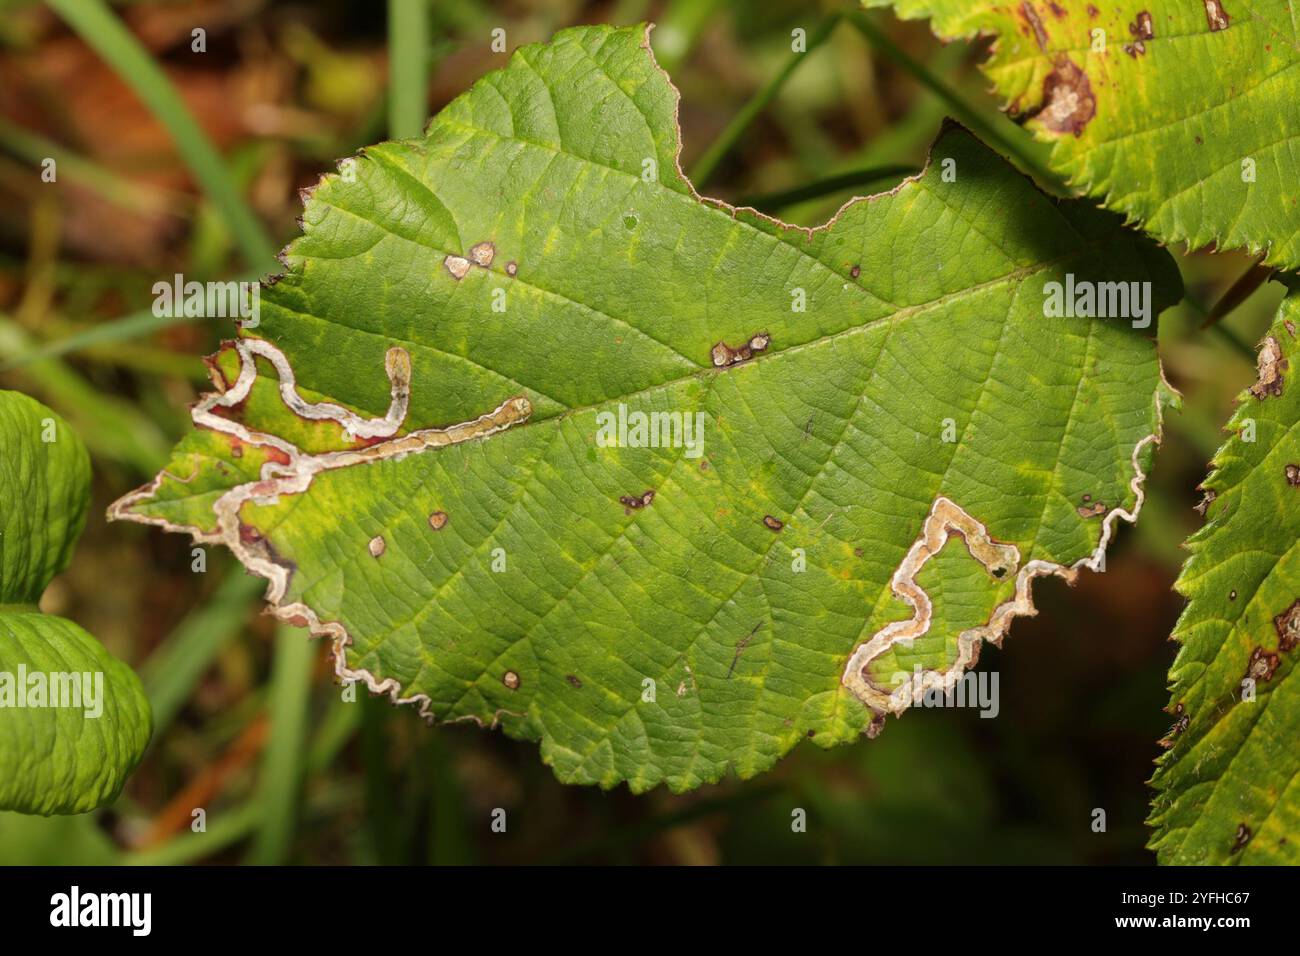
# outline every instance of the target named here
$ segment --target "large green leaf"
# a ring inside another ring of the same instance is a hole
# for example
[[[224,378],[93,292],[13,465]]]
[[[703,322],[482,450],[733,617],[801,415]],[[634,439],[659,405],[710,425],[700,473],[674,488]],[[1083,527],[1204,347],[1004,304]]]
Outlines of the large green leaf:
[[[1072,184],[1139,221],[1163,241],[1264,250],[1269,263],[1289,268],[1300,266],[1300,127],[1295,123],[1300,92],[1300,43],[1291,4],[1276,0],[1186,0],[1178,2],[1063,0],[998,3],[982,0],[865,0],[867,6],[893,6],[902,17],[931,17],[935,33],[946,39],[989,35],[996,38],[983,68],[1013,116],[1026,117],[1035,135],[1054,144],[1050,161]]]
[[[642,29],[565,30],[548,45],[527,46],[434,118],[421,141],[381,144],[312,191],[285,276],[262,293],[260,322],[212,360],[215,391],[194,408],[197,428],[156,481],[113,506],[112,515],[182,529],[229,546],[269,587],[276,615],[333,638],[337,672],[443,720],[475,720],[535,740],[562,780],[685,789],[735,770],[751,776],[809,736],[824,745],[850,740],[906,707],[912,673],[957,675],[1030,604],[1032,578],[1097,563],[1117,520],[1135,513],[1166,393],[1149,333],[1124,320],[1046,316],[1046,283],[1105,279],[1152,283],[1151,315],[1180,295],[1168,255],[1088,205],[1052,201],[963,130],[946,128],[924,173],[889,193],[847,205],[826,228],[805,230],[696,196],[678,168],[677,93],[655,64]],[[601,429],[621,414],[702,415],[703,447],[608,447]],[[923,594],[890,579],[907,559]]]
[[[1300,678],[1295,667],[1300,641],[1300,348],[1296,338],[1300,317],[1300,295],[1291,291],[1261,348],[1259,381],[1247,391],[1227,427],[1233,434],[1212,461],[1212,472],[1204,483],[1206,524],[1188,540],[1189,555],[1176,586],[1190,600],[1173,634],[1183,644],[1171,671],[1174,726],[1153,782],[1156,789],[1151,822],[1157,830],[1151,843],[1164,863],[1300,863],[1300,846],[1293,837],[1300,828]]]
[[[90,467],[86,449],[64,421],[47,408],[17,392],[0,393],[0,809],[42,814],[83,812],[113,800],[142,755],[150,734],[150,715],[141,684],[128,667],[111,657],[98,642],[71,621],[40,613],[35,604],[51,579],[65,568],[84,525],[89,496]]]

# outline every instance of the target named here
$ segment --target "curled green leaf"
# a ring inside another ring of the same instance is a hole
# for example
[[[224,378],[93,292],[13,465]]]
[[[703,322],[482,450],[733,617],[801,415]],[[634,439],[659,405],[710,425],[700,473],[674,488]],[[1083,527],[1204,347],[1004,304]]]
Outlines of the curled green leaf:
[[[1022,120],[1041,139],[1053,144],[1050,165],[1073,185],[1135,220],[1163,241],[1262,252],[1266,263],[1287,268],[1300,267],[1300,165],[1294,122],[1299,56],[1292,5],[1274,0],[1188,0],[1156,4],[1147,0],[1026,0],[1014,3],[962,0],[864,0],[866,6],[891,6],[904,18],[930,17],[935,33],[944,39],[994,37],[990,53],[982,67],[1011,116]]]
[[[66,567],[84,524],[89,497],[90,467],[85,447],[62,419],[26,395],[0,391],[0,604],[0,809],[42,814],[85,812],[113,800],[141,757],[150,736],[150,711],[138,678],[81,628],[66,619],[40,613],[36,604],[51,579]]]

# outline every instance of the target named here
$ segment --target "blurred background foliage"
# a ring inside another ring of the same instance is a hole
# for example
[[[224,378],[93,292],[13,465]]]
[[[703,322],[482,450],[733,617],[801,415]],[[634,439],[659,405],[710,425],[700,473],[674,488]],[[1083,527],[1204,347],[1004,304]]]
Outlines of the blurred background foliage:
[[[986,651],[979,666],[1000,671],[1001,713],[989,721],[973,710],[919,710],[889,724],[881,738],[825,753],[805,744],[769,774],[746,783],[731,779],[686,796],[562,787],[539,761],[536,747],[468,726],[427,727],[412,713],[366,697],[346,703],[321,646],[261,615],[260,586],[214,548],[201,574],[185,537],[102,520],[104,505],[152,476],[187,423],[186,408],[206,384],[201,358],[233,331],[223,320],[155,319],[150,287],[178,272],[202,282],[274,272],[270,253],[295,234],[299,189],[366,143],[418,133],[425,119],[506,58],[490,46],[495,28],[504,29],[508,51],[575,23],[656,21],[653,46],[682,92],[683,164],[705,192],[815,226],[852,195],[889,187],[920,166],[944,115],[955,115],[1053,192],[1042,172],[1044,149],[999,112],[977,70],[980,45],[939,45],[921,24],[811,0],[388,0],[136,2],[0,0],[0,386],[32,393],[68,418],[93,450],[97,504],[71,569],[51,586],[42,606],[81,623],[142,674],[155,709],[156,734],[144,763],[114,807],[86,817],[43,819],[0,814],[0,862],[71,863],[769,863],[1152,863],[1145,847],[1146,780],[1167,727],[1165,673],[1175,649],[1166,639],[1182,602],[1170,591],[1205,470],[1237,392],[1252,379],[1254,348],[1281,294],[1244,256],[1178,248],[1188,301],[1160,318],[1159,337],[1169,380],[1186,395],[1185,409],[1169,421],[1140,526],[1122,532],[1103,575],[1086,574],[1077,587],[1038,582],[1039,617],[1015,623],[1004,651]],[[507,833],[491,832],[492,809],[507,810]],[[793,29],[806,31],[808,53],[791,54]],[[57,160],[57,182],[41,180],[44,159]],[[807,811],[807,832],[791,831],[796,807]],[[1093,832],[1094,808],[1106,810],[1106,832]],[[206,30],[204,51],[194,50],[193,29]]]

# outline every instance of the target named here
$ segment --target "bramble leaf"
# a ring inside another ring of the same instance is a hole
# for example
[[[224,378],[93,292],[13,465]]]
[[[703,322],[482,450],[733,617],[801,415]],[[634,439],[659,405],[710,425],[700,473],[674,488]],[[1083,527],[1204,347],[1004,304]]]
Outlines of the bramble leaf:
[[[228,545],[252,572],[267,578],[275,614],[332,638],[337,672],[442,720],[474,720],[541,743],[543,757],[564,781],[687,789],[732,770],[753,776],[808,736],[825,746],[854,739],[911,703],[911,693],[970,667],[984,639],[999,641],[1014,615],[1032,613],[1031,579],[1097,565],[1117,520],[1133,518],[1166,399],[1151,334],[1125,318],[1066,318],[1045,306],[1050,283],[1131,282],[1141,327],[1182,291],[1168,254],[1086,203],[1053,201],[961,129],[946,127],[924,172],[892,192],[846,205],[828,226],[806,230],[697,196],[678,168],[677,93],[652,58],[642,29],[567,29],[547,45],[525,46],[432,120],[421,141],[379,144],[320,183],[306,200],[303,235],[286,252],[287,273],[262,293],[259,322],[212,360],[216,391],[194,407],[195,430],[157,480],[114,505],[112,516],[161,524]]]
[[[1162,241],[1266,251],[1265,262],[1285,268],[1300,268],[1300,131],[1294,122],[1300,47],[1291,5],[1276,0],[1187,0],[1179,2],[1059,0],[998,4],[983,0],[864,0],[866,6],[891,6],[904,18],[930,17],[935,33],[945,39],[994,36],[991,54],[982,67],[1013,117],[1021,117],[1040,139],[1053,143],[1050,165],[1076,187],[1139,222]]]
[[[73,622],[40,612],[36,603],[52,578],[66,567],[84,524],[89,497],[90,467],[86,449],[65,422],[47,408],[18,392],[0,392],[0,809],[44,814],[84,812],[113,800],[141,757],[150,736],[151,723],[147,700],[134,673]]]
[[[1150,822],[1156,831],[1150,844],[1164,864],[1237,863],[1288,864],[1300,863],[1300,848],[1293,837],[1300,827],[1300,750],[1294,742],[1300,723],[1300,681],[1295,668],[1300,640],[1300,349],[1296,338],[1300,317],[1300,296],[1291,290],[1260,349],[1259,380],[1246,392],[1226,428],[1232,435],[1216,455],[1204,485],[1206,524],[1188,540],[1189,557],[1175,586],[1189,601],[1173,634],[1182,644],[1171,671],[1173,728],[1152,783],[1156,790]]]

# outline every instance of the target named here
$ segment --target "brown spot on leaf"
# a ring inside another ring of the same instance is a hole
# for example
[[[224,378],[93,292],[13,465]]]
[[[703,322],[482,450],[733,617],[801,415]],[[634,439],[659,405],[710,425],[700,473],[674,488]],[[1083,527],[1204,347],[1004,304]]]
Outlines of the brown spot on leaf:
[[[494,258],[496,250],[494,244],[488,241],[484,241],[476,244],[470,249],[469,258],[473,264],[486,268],[490,266]]]
[[[1099,11],[1097,7],[1093,4],[1089,4],[1086,8],[1086,12],[1090,18],[1095,18],[1099,15]]]
[[[781,521],[771,515],[765,515],[763,519],[764,525],[774,532],[779,532],[784,526]]]
[[[1271,395],[1277,397],[1282,395],[1283,389],[1282,373],[1288,368],[1288,361],[1283,357],[1280,345],[1275,337],[1268,336],[1261,347],[1258,357],[1258,382],[1250,388],[1251,395],[1261,400]]]
[[[382,536],[375,536],[368,542],[368,550],[372,557],[378,558],[386,551],[386,542]]]
[[[517,273],[518,269],[517,264],[513,261],[511,261],[506,264],[505,270],[508,276],[514,277]]]
[[[1152,15],[1147,11],[1142,11],[1137,14],[1135,22],[1129,26],[1130,33],[1139,40],[1146,40],[1153,39],[1155,35],[1154,33]]]
[[[580,689],[583,685],[582,681],[575,675],[570,674],[565,676],[565,680],[573,687],[576,689]]]
[[[1231,18],[1224,8],[1221,0],[1203,0],[1208,24],[1211,32],[1215,32],[1227,29]]]
[[[1286,479],[1291,486],[1300,486],[1300,464],[1296,464],[1292,463],[1285,466],[1284,472]]]
[[[1233,855],[1239,852],[1249,843],[1253,835],[1252,830],[1248,827],[1246,823],[1242,822],[1238,827],[1234,836],[1234,840],[1230,851]]]
[[[1251,654],[1245,676],[1259,682],[1267,682],[1272,678],[1280,662],[1279,656],[1275,653],[1268,652],[1258,645]]]
[[[428,521],[431,528],[436,531],[442,530],[447,524],[449,520],[449,516],[444,512],[440,511],[436,511],[430,514]]]
[[[444,261],[444,265],[449,273],[458,281],[462,279],[468,272],[471,264],[469,260],[463,257],[451,255],[447,255]]]
[[[1096,103],[1087,74],[1063,54],[1056,58],[1054,69],[1044,79],[1043,102],[1039,117],[1044,127],[1053,132],[1078,136],[1095,115]]]
[[[1105,513],[1106,509],[1106,505],[1099,501],[1090,505],[1081,505],[1076,508],[1077,513],[1084,518],[1091,518]]]
[[[502,677],[502,682],[504,686],[513,691],[519,689],[521,682],[519,675],[513,671],[506,671]]]
[[[1278,647],[1281,652],[1291,652],[1300,642],[1300,597],[1289,608],[1274,618],[1274,624],[1279,640]]]
[[[655,496],[655,492],[648,489],[639,496],[633,495],[624,495],[619,498],[620,503],[629,511],[643,508],[651,504]]]
[[[1059,19],[1064,19],[1067,15],[1067,11],[1058,4],[1054,2],[1049,2],[1048,6],[1052,13]]]
[[[850,277],[856,279],[860,277],[861,271],[861,265],[854,264],[850,270]]]
[[[716,367],[725,367],[745,361],[766,350],[770,344],[770,335],[765,332],[753,334],[746,343],[738,348],[734,348],[721,341],[716,344],[711,351],[712,364]]]

